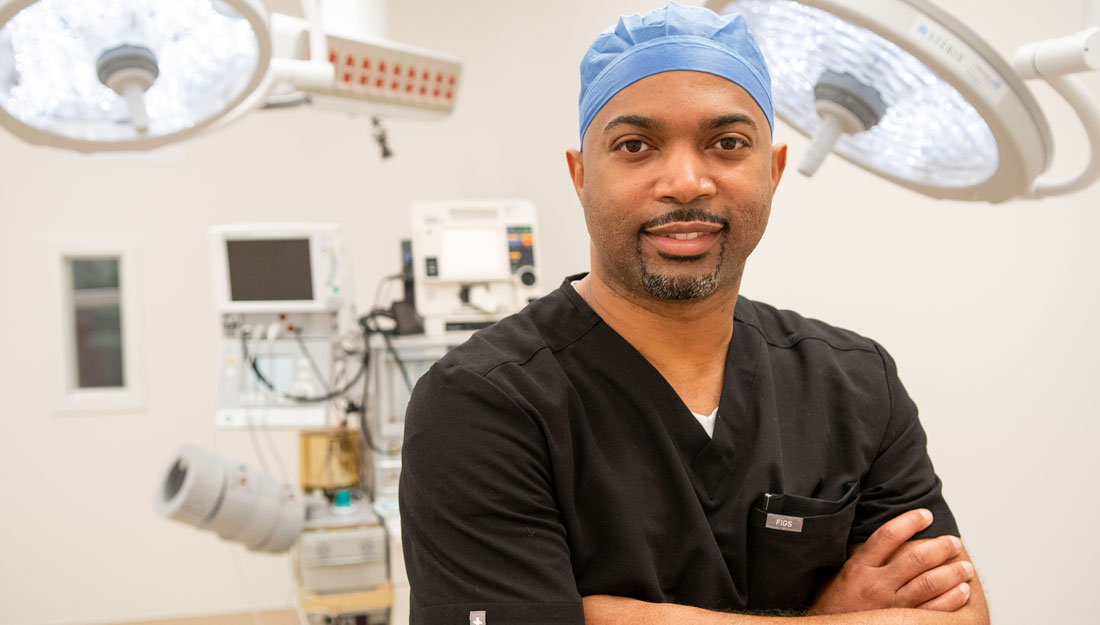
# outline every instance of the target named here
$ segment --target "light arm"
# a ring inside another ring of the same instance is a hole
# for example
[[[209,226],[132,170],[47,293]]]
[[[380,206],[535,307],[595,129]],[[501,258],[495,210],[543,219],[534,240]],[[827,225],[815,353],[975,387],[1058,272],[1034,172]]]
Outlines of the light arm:
[[[1038,197],[1069,194],[1084,189],[1100,179],[1100,156],[1096,152],[1100,143],[1100,109],[1094,97],[1078,78],[1070,75],[1100,68],[1100,27],[1092,27],[1074,34],[1059,38],[1030,43],[1020,47],[1015,55],[1014,68],[1021,77],[1027,79],[1043,79],[1070,105],[1082,123],[1090,148],[1089,160],[1078,174],[1063,178],[1040,177],[1032,183],[1031,196]]]

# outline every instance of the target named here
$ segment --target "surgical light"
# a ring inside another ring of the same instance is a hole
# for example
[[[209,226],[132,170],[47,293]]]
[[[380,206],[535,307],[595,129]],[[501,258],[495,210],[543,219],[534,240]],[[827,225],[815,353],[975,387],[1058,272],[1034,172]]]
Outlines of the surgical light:
[[[1045,115],[1023,79],[1043,77],[1063,96],[1080,116],[1092,145],[1100,145],[1100,114],[1092,97],[1074,79],[1063,74],[1100,67],[1088,44],[1100,43],[1100,29],[1085,31],[1079,36],[1022,47],[1014,69],[974,32],[938,7],[924,0],[714,0],[706,4],[718,12],[743,14],[771,70],[776,114],[813,141],[798,167],[803,174],[813,175],[831,150],[874,174],[932,197],[997,202],[1019,197],[1039,197],[1077,191],[1100,178],[1100,160],[1093,158],[1081,173],[1063,181],[1041,178],[1052,160],[1054,140]],[[1034,61],[1046,55],[1054,59],[1044,67]]]
[[[0,0],[0,124],[30,143],[83,151],[144,150],[158,147],[228,123],[254,108],[305,104],[375,117],[394,114],[433,117],[453,111],[461,66],[456,58],[388,41],[381,34],[383,0],[299,0],[306,19],[270,12],[264,0]]]
[[[97,3],[86,0],[21,0],[0,6],[0,122],[28,141],[78,149],[139,149],[153,147],[202,130],[241,104],[263,79],[271,57],[271,42],[266,25],[268,14],[264,4],[251,0],[118,0]]]

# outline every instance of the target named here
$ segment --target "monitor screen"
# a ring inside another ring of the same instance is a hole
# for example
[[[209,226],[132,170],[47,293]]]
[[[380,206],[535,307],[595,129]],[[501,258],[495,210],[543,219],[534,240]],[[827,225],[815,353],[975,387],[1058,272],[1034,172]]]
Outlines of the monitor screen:
[[[263,240],[259,239],[233,240],[226,241],[230,284],[230,300],[234,302],[265,301],[310,301],[314,298],[309,238]]]

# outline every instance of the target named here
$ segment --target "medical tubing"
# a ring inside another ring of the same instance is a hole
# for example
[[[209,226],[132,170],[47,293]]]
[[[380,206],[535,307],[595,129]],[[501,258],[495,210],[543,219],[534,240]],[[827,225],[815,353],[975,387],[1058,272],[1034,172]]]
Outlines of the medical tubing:
[[[285,470],[285,466],[283,462],[271,433],[271,427],[266,427],[261,430],[262,435],[266,440],[280,478],[283,482],[287,482],[288,478]]]
[[[391,337],[388,332],[381,332],[383,339],[386,344],[388,352],[392,355],[405,383],[407,390],[411,393],[413,389],[413,385],[407,371],[405,364],[398,354],[393,346]]]
[[[330,385],[325,379],[316,361],[308,350],[301,336],[301,329],[296,327],[293,332],[295,338],[300,350],[310,365],[316,379],[321,385],[322,389],[326,394],[331,393]],[[332,407],[334,410],[334,414],[338,414],[340,407],[336,399],[332,399]],[[333,383],[338,383],[338,378],[344,373],[342,369],[338,375],[335,371]]]
[[[400,451],[392,451],[383,449],[376,446],[370,433],[366,419],[366,400],[356,411],[359,417],[360,425],[360,433],[364,444],[373,452],[389,457],[396,457],[400,456]],[[365,380],[364,385],[364,398],[366,397],[368,384]],[[368,490],[371,499],[373,502],[373,490]],[[369,483],[369,481],[360,480],[364,483]]]
[[[369,376],[364,378],[362,400],[358,412],[360,424],[360,432],[364,442],[371,451],[389,457],[395,457],[400,456],[400,451],[390,451],[377,447],[370,432],[367,421],[367,399],[369,383]],[[368,337],[372,334],[382,334],[388,348],[398,362],[407,383],[408,378],[404,371],[403,364],[394,351],[387,332],[370,324],[376,317],[383,316],[392,318],[392,315],[383,309],[376,309],[358,319],[364,335]],[[368,339],[367,350],[368,357],[363,361],[370,367],[370,348]],[[373,502],[373,492],[371,488],[370,492]],[[370,482],[361,480],[364,484]]]
[[[1089,160],[1083,170],[1077,175],[1060,178],[1040,177],[1033,182],[1030,193],[1032,197],[1038,198],[1069,194],[1084,189],[1100,179],[1100,159],[1097,154],[1100,144],[1100,107],[1096,103],[1092,95],[1079,78],[1073,76],[1041,76],[1073,109],[1082,123],[1086,134],[1089,150]]]
[[[385,519],[379,519],[382,521],[379,524],[383,532],[385,539],[385,563],[387,580],[393,580],[392,570],[393,566],[391,560],[390,545],[392,545],[390,532]],[[392,604],[390,608],[392,611]]]
[[[394,281],[403,279],[403,275],[399,273],[386,276],[380,280],[376,287],[373,302],[373,306],[372,310],[377,311],[384,311],[385,309],[380,308],[381,300],[381,296],[385,294],[386,285]]]
[[[246,421],[251,445],[256,455],[261,468],[265,474],[270,474],[271,472],[267,462],[266,457],[256,435],[257,428],[250,415]]]
[[[242,356],[250,365],[251,370],[265,387],[283,398],[302,403],[323,403],[342,396],[352,389],[366,372],[369,359],[369,349],[365,349],[364,356],[359,369],[353,379],[348,382],[344,387],[321,396],[312,396],[297,395],[280,391],[265,377],[259,369],[256,357],[251,355],[248,348],[248,332],[241,332]]]
[[[327,393],[331,393],[331,390],[312,354],[310,353],[301,336],[301,330],[296,327],[293,333],[300,350],[307,360],[317,380],[321,385],[323,390]]]
[[[413,386],[404,362],[398,354],[392,343],[391,332],[381,329],[376,326],[372,328],[368,325],[364,325],[367,333],[379,334],[382,336],[387,348],[387,351],[394,359],[405,383],[407,388],[411,393]],[[361,324],[365,321],[372,321],[377,317],[384,317],[392,320],[396,323],[396,318],[389,310],[377,308],[361,319]]]

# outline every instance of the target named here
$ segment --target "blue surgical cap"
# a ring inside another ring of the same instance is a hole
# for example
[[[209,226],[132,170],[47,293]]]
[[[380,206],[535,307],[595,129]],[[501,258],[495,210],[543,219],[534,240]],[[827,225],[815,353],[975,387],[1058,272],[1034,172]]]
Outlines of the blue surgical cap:
[[[713,74],[731,81],[745,89],[765,114],[770,128],[774,129],[771,80],[762,55],[741,16],[720,16],[706,8],[681,6],[673,2],[662,8],[643,15],[622,16],[616,25],[601,33],[590,47],[581,63],[580,120],[580,137],[582,142],[588,127],[599,110],[620,90],[643,78],[666,71],[689,70]]]

